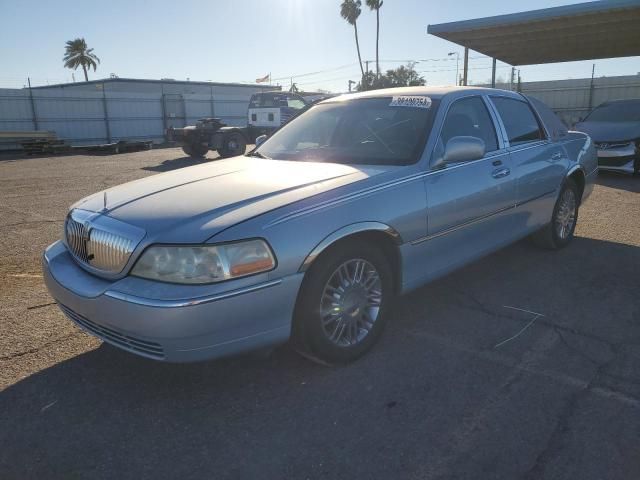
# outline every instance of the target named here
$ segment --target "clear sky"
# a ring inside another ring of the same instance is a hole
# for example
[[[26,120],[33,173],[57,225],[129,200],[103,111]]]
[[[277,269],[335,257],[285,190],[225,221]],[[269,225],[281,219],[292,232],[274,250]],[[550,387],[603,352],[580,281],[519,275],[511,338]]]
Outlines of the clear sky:
[[[32,1],[0,0],[0,87],[22,87],[29,75],[35,85],[71,81],[71,71],[62,66],[65,40],[83,36],[101,60],[98,71],[89,75],[93,79],[107,77],[112,73],[129,78],[165,78],[235,82],[250,82],[271,72],[273,80],[288,86],[292,75],[299,87],[309,90],[319,88],[345,92],[348,79],[358,80],[359,76],[353,30],[339,15],[340,0],[182,0]],[[455,56],[447,57],[449,51],[464,52],[461,47],[426,34],[427,25],[581,2],[569,0],[465,0],[451,1],[385,0],[381,12],[380,56],[383,69],[397,67],[403,60],[420,60],[416,67],[431,85],[454,83],[456,65]],[[522,81],[590,77],[592,62],[573,62],[553,65],[521,67]],[[375,15],[364,6],[358,24],[363,59],[375,60]],[[640,57],[596,61],[596,76],[630,75],[640,73]],[[471,52],[470,79],[473,83],[485,81],[491,77],[491,60]],[[510,67],[499,64],[498,75],[508,79]],[[82,80],[82,70],[75,71],[76,80]],[[311,72],[319,73],[294,77]]]

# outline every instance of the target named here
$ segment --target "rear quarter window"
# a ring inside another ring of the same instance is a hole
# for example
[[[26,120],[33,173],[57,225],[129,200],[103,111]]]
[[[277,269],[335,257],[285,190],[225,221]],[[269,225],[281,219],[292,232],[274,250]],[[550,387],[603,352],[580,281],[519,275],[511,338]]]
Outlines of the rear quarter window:
[[[545,135],[537,118],[529,104],[523,101],[505,97],[498,97],[492,96],[491,98],[502,120],[505,127],[510,146],[515,146],[545,139]]]

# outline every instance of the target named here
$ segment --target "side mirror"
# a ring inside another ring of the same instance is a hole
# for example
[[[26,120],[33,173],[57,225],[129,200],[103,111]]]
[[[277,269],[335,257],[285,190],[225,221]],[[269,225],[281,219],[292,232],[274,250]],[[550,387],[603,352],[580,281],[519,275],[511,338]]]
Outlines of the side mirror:
[[[435,168],[442,167],[450,163],[456,163],[476,160],[482,158],[485,154],[486,149],[485,142],[480,138],[469,136],[457,136],[450,139],[446,145],[442,157],[437,160],[433,166]]]
[[[255,146],[257,147],[263,143],[268,137],[266,134],[264,134],[257,137],[256,136],[255,142]]]

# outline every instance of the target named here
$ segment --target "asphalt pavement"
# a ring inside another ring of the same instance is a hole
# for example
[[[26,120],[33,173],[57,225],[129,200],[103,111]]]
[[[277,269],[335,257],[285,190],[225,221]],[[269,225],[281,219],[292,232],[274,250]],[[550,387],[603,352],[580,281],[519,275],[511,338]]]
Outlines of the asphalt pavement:
[[[175,365],[141,359],[101,343],[67,321],[44,289],[39,257],[45,246],[59,238],[68,205],[83,197],[111,185],[197,163],[175,148],[108,156],[0,157],[0,479],[137,478],[280,479],[640,479],[640,178],[601,173],[592,197],[581,207],[576,239],[566,250],[545,252],[524,240],[397,300],[392,319],[379,344],[364,359],[343,368],[326,368],[308,362],[284,345],[268,355],[261,353],[206,363]]]

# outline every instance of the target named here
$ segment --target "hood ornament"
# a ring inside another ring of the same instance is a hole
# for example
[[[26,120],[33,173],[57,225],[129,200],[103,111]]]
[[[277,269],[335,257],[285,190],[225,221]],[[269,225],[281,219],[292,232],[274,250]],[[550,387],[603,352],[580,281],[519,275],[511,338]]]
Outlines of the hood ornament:
[[[106,212],[107,210],[107,192],[106,189],[103,193],[103,208],[102,212]]]

